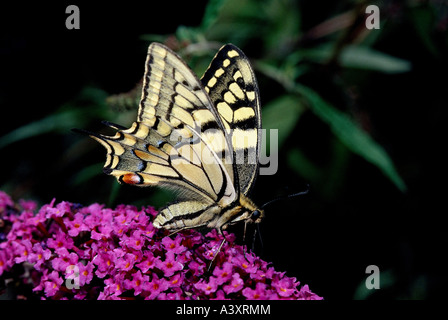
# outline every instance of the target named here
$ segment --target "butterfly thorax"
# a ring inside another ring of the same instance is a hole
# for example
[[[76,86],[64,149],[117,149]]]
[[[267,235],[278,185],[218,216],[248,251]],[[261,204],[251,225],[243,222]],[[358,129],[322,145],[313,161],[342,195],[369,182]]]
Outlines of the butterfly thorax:
[[[263,220],[264,216],[264,211],[258,208],[252,201],[252,200],[240,193],[240,198],[236,205],[230,208],[225,210],[218,221],[227,221],[227,223],[218,223],[217,228],[222,227],[224,228],[228,225],[233,224],[239,221],[245,221],[251,223],[259,223]]]
[[[224,229],[229,225],[236,223],[240,221],[245,221],[251,223],[260,223],[264,217],[264,211],[260,209],[254,204],[252,200],[240,193],[239,201],[223,209],[221,213],[215,220],[210,222],[207,226],[211,228]]]

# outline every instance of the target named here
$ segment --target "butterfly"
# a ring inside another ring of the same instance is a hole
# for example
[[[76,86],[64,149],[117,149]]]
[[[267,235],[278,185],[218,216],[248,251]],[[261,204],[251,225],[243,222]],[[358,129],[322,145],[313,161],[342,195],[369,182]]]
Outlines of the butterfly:
[[[252,68],[248,59],[240,49],[231,44],[226,44],[218,51],[200,80],[181,58],[169,48],[159,43],[151,43],[148,49],[143,85],[137,120],[128,129],[109,122],[105,123],[117,131],[113,137],[97,133],[86,132],[108,150],[103,171],[107,174],[114,176],[122,183],[143,187],[156,186],[177,191],[177,201],[161,209],[153,222],[153,226],[177,232],[185,229],[202,227],[215,228],[222,235],[227,226],[242,221],[246,223],[261,223],[265,213],[248,197],[258,174],[261,143],[261,115],[258,85]]]

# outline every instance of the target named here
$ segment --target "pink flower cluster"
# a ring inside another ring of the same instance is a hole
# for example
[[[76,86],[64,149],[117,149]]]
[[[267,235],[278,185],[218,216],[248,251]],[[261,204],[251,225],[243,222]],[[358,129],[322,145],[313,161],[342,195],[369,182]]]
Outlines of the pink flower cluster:
[[[42,206],[35,214],[36,206],[33,202],[20,201],[18,205],[13,203],[8,195],[0,191],[0,288],[3,282],[19,281],[29,286],[30,296],[45,299],[235,299],[322,299],[305,285],[299,288],[299,283],[295,278],[287,277],[284,272],[278,272],[266,262],[233,243],[234,235],[226,234],[227,240],[208,273],[207,269],[222,240],[215,229],[204,236],[195,230],[180,232],[170,237],[169,232],[154,228],[151,222],[157,213],[152,207],[139,209],[128,205],[120,205],[115,209],[110,209],[96,203],[86,207],[68,202],[52,203]]]

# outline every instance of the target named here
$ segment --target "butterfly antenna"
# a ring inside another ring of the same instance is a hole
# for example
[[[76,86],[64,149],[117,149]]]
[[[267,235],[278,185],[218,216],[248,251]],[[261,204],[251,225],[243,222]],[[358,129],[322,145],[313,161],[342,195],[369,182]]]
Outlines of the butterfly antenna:
[[[310,188],[309,183],[307,186],[307,189],[304,191],[279,197],[269,201],[261,206],[261,210],[262,209],[268,205],[274,202],[285,199],[290,198],[307,194],[309,192]]]

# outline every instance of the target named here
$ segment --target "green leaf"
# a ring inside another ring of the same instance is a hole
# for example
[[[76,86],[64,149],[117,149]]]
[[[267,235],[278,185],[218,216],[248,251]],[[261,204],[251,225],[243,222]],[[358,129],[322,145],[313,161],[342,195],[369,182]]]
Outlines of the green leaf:
[[[368,47],[349,45],[344,48],[339,58],[341,65],[345,67],[369,70],[378,71],[386,73],[399,73],[411,71],[411,64],[409,61],[391,56]]]
[[[387,152],[353,121],[348,115],[337,109],[325,101],[315,92],[310,88],[297,84],[294,91],[303,96],[309,101],[311,110],[321,119],[329,125],[335,135],[353,152],[359,155],[376,166],[403,192],[407,189],[405,184],[396,170],[392,161]]]
[[[99,163],[96,163],[92,165],[87,166],[77,172],[75,178],[74,176],[73,185],[77,186],[82,185],[86,183],[91,179],[94,177],[98,176],[102,171],[104,164],[103,162]]]
[[[263,107],[262,114],[263,128],[268,130],[271,129],[278,129],[278,142],[279,148],[294,129],[301,115],[305,109],[297,96],[291,95],[283,95],[276,99],[271,101]],[[269,150],[269,146],[267,146],[267,150]]]
[[[363,279],[356,288],[353,299],[356,300],[365,300],[369,298],[373,293],[377,291],[378,290],[372,289],[367,289],[365,279]],[[390,269],[383,272],[380,272],[380,289],[387,289],[391,287],[396,284],[396,277]]]
[[[105,105],[106,93],[101,90],[93,88],[85,88],[80,94],[76,101],[72,102],[61,107],[58,111],[43,118],[24,125],[1,137],[0,138],[0,149],[18,141],[51,132],[67,132],[72,128],[81,126],[86,120],[86,109],[90,114],[98,112],[102,109],[97,106]],[[95,105],[95,108],[86,108],[76,107],[76,104],[82,105],[91,104]]]
[[[410,8],[410,17],[413,21],[412,25],[415,29],[417,34],[424,46],[432,55],[436,57],[440,57],[440,53],[434,41],[433,33],[436,24],[436,20],[433,9],[429,6],[425,5]]]
[[[311,161],[305,155],[301,150],[295,148],[288,151],[287,157],[287,161],[290,168],[291,168],[304,178],[309,181],[315,182],[320,180],[322,176],[322,170]]]
[[[305,98],[309,101],[309,107],[318,117],[329,125],[335,135],[343,143],[353,152],[359,155],[379,168],[402,192],[406,192],[406,185],[396,170],[392,161],[385,150],[354,122],[348,115],[332,106],[324,100],[315,92],[311,89],[302,85],[296,83],[282,71],[275,67],[263,62],[259,61],[255,65],[258,70],[283,85],[287,91],[297,94]]]
[[[18,141],[35,136],[54,131],[59,131],[64,128],[70,129],[71,128],[77,126],[78,122],[76,120],[79,115],[79,111],[75,110],[67,110],[58,113],[50,115],[40,120],[35,121],[20,127],[14,130],[0,138],[0,149]]]
[[[180,25],[177,29],[175,33],[177,38],[180,42],[194,43],[199,42],[200,39],[203,38],[202,32],[199,28],[191,27]]]
[[[168,36],[156,34],[142,34],[144,35],[140,35],[139,38],[144,41],[151,42],[155,42],[164,43],[167,37]]]
[[[376,71],[393,74],[394,73],[399,73],[411,71],[411,63],[406,60],[394,57],[365,46],[353,45],[349,45],[344,47],[339,57],[339,61],[340,65],[347,68],[351,68]],[[324,63],[330,60],[330,59],[334,53],[334,49],[331,44],[327,43],[318,48],[306,50],[302,50],[302,54],[307,58],[318,63]]]
[[[111,184],[109,197],[107,203],[107,204],[109,207],[113,207],[114,206],[118,196],[120,190],[122,186],[121,184],[117,183],[115,182],[117,181],[112,181],[112,184]]]
[[[206,31],[214,24],[218,17],[222,7],[226,0],[210,0],[207,5],[205,11],[202,22],[200,27],[204,32]]]
[[[265,1],[258,11],[262,11],[266,19],[264,23],[266,30],[260,34],[266,45],[266,49],[270,51],[270,55],[280,58],[284,58],[292,48],[294,41],[300,35],[301,17],[301,10],[298,9],[297,5],[297,1],[285,0],[276,0],[272,1]]]

